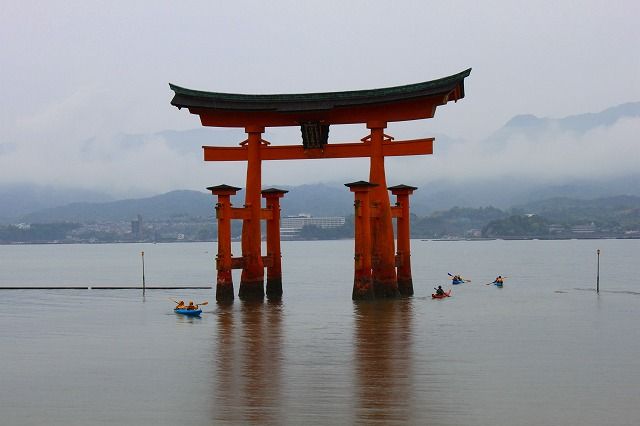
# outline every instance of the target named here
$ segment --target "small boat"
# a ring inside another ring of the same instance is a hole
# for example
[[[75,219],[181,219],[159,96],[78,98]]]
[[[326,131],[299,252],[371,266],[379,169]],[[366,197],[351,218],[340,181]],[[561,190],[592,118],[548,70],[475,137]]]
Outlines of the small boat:
[[[432,294],[432,299],[442,299],[448,297],[450,297],[451,293],[451,289],[441,295],[436,294]]]
[[[501,287],[503,287],[503,283],[494,281],[493,284],[497,287],[503,288]]]
[[[465,280],[452,280],[452,285],[455,285],[465,283]]]
[[[184,315],[189,316],[198,316],[201,314],[202,310],[200,309],[193,310],[185,309],[174,309],[174,311],[175,313]]]

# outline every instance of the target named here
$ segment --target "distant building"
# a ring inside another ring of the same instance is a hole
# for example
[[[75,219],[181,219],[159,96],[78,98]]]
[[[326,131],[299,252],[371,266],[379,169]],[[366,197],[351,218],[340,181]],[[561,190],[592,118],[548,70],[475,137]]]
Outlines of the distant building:
[[[139,239],[142,239],[143,229],[142,218],[140,214],[137,215],[137,220],[133,221],[131,221],[131,234]]]
[[[548,229],[549,231],[549,233],[561,233],[565,231],[565,226],[560,224],[551,224]]]
[[[482,233],[481,229],[470,229],[465,232],[465,236],[468,237],[474,238],[478,238],[482,236]]]
[[[336,228],[345,225],[345,217],[338,216],[324,217],[313,217],[308,214],[300,214],[296,216],[285,216],[281,218],[280,231],[282,239],[291,239],[296,237],[300,232],[304,226],[316,226],[325,229]]]
[[[582,225],[571,226],[571,232],[574,233],[581,234],[594,233],[597,229],[594,223],[590,223],[592,224]]]

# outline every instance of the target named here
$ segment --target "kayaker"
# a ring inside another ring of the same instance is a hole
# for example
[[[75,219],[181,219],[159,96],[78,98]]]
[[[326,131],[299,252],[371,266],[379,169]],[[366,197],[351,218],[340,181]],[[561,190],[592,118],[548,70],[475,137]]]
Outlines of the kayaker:
[[[175,309],[184,309],[186,307],[184,302],[185,301],[181,300],[177,303],[177,305]]]
[[[436,295],[440,295],[438,296],[444,295],[444,289],[443,291],[442,286],[438,286],[438,288],[436,290]]]
[[[501,276],[500,274],[494,281],[496,283],[503,284],[504,280]]]
[[[187,310],[196,310],[198,309],[198,305],[194,305],[194,302],[192,301],[190,301],[188,307],[187,305]]]

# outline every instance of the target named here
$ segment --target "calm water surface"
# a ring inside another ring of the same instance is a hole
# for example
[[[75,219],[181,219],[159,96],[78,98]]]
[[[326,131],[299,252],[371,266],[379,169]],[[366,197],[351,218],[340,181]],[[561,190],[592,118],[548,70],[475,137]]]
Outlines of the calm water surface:
[[[368,303],[352,303],[353,241],[287,242],[283,246],[284,296],[281,303],[235,303],[229,307],[205,306],[201,319],[174,315],[169,297],[215,301],[214,290],[148,290],[144,298],[139,290],[0,290],[0,423],[22,425],[131,425],[294,424],[545,425],[640,425],[640,240],[438,242],[413,240],[412,251],[415,296],[409,299]],[[145,251],[146,285],[213,285],[215,243],[189,244],[0,246],[0,287],[87,285],[92,286],[138,286],[141,281],[141,251]],[[462,274],[473,282],[453,287],[452,299],[430,300],[434,285],[447,284],[447,272]],[[600,295],[595,294],[596,251],[600,248]],[[509,276],[503,289],[485,285],[499,274]]]

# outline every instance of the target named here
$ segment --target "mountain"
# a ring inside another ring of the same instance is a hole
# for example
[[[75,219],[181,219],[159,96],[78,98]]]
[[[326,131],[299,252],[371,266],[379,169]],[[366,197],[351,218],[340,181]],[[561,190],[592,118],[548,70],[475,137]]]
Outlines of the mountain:
[[[560,197],[537,201],[514,207],[513,211],[527,213],[532,213],[546,218],[554,222],[575,223],[580,223],[586,221],[602,221],[606,222],[615,220],[621,223],[629,222],[633,221],[635,223],[640,222],[640,197],[636,196],[631,196],[624,195],[620,196],[613,196],[595,199],[582,200]]]
[[[640,174],[637,170],[637,148],[635,142],[640,114],[640,101],[620,105],[595,113],[582,114],[556,119],[524,115],[516,116],[487,138],[477,141],[452,138],[446,135],[437,135],[436,152],[428,165],[424,157],[410,157],[395,163],[389,161],[388,182],[392,184],[406,183],[419,187],[411,199],[412,211],[421,216],[456,206],[473,208],[491,206],[504,209],[538,200],[559,197],[586,199],[615,195],[640,195]],[[149,218],[177,215],[203,216],[212,215],[212,195],[197,191],[174,191],[151,197],[114,200],[114,196],[103,192],[34,184],[4,185],[0,186],[0,223],[23,221],[132,220],[139,214]],[[120,135],[109,141],[111,152],[126,156],[128,151],[136,151],[146,144],[156,148],[159,142],[172,162],[186,161],[182,154],[194,157],[187,164],[201,164],[200,146],[236,143],[245,136],[242,130],[200,128],[186,131],[170,130],[147,135]],[[318,216],[349,215],[353,209],[353,195],[342,185],[347,179],[356,180],[362,176],[352,177],[340,170],[335,162],[335,173],[323,171],[317,175],[327,179],[342,179],[336,183],[318,183],[295,186],[277,186],[290,191],[281,201],[283,215],[306,213]],[[86,141],[83,147],[83,155],[99,158],[105,142],[96,138]],[[276,140],[288,144],[286,137],[298,138],[297,134],[280,134],[278,129],[269,129]],[[241,191],[233,204],[242,205],[244,195]],[[218,168],[215,173],[228,179],[224,169]],[[295,181],[284,174],[282,181]],[[564,139],[565,134],[579,135]],[[206,187],[210,182],[192,187]],[[196,176],[196,182],[202,182],[202,177]],[[617,132],[605,133],[617,127]],[[178,185],[169,178],[170,185]]]
[[[139,213],[147,220],[156,220],[179,216],[194,217],[207,217],[214,214],[214,201],[212,196],[198,191],[179,190],[147,198],[131,199],[99,203],[73,203],[63,206],[55,207],[42,210],[22,216],[19,220],[28,223],[69,222],[85,223],[90,222],[119,221],[127,221],[135,219]]]
[[[428,214],[435,211],[448,209],[456,206],[461,207],[480,207],[491,206],[503,209],[508,209],[515,205],[520,205],[550,198],[567,197],[578,199],[592,199],[610,196],[614,194],[640,196],[640,173],[628,176],[604,179],[575,179],[553,184],[515,177],[509,179],[493,178],[470,180],[455,182],[443,180],[426,184],[414,192],[410,201],[412,210],[418,214]]]
[[[484,140],[484,145],[492,148],[504,147],[505,143],[515,137],[524,136],[530,139],[549,137],[553,138],[563,134],[569,134],[579,137],[592,130],[609,127],[624,119],[640,118],[640,102],[631,102],[609,108],[597,113],[588,113],[564,117],[560,119],[539,117],[529,114],[517,115],[510,119],[506,124]]]
[[[104,202],[113,201],[113,197],[106,193],[78,188],[69,188],[55,187],[48,185],[39,185],[26,183],[12,184],[0,184],[0,223],[12,221],[19,217],[32,212],[56,206],[63,206],[71,203],[80,202]]]
[[[307,213],[316,216],[346,216],[352,214],[353,208],[353,194],[344,185],[336,184],[332,185],[328,184],[311,184],[292,187],[282,187],[290,191],[281,200],[281,209],[283,214],[290,215],[304,214]]]
[[[561,119],[539,118],[533,115],[519,115],[512,118],[505,124],[504,128],[509,129],[517,129],[558,130],[579,133],[584,133],[598,127],[614,125],[617,121],[626,118],[635,118],[640,117],[640,102],[631,102],[612,107],[604,110],[598,113],[589,113],[570,116]]]
[[[215,215],[215,197],[209,193],[187,190],[177,190],[151,197],[94,203],[72,203],[62,206],[43,209],[21,216],[18,221],[28,223],[75,222],[79,223],[109,221],[125,221],[134,220],[139,213],[145,220],[159,220],[181,216],[195,218],[206,218]],[[353,196],[346,187],[317,184],[282,188],[290,191],[281,201],[282,215],[295,215],[305,213],[317,216],[345,216],[351,214],[353,207]],[[244,202],[243,193],[239,192],[232,200],[233,206],[241,206]]]
[[[495,207],[505,210],[515,206],[524,212],[548,215],[551,210],[545,202],[556,208],[565,204],[555,201],[571,197],[574,210],[581,208],[590,214],[602,205],[591,206],[587,200],[609,196],[613,194],[627,194],[610,199],[610,205],[617,207],[640,196],[640,174],[626,181],[616,180],[608,182],[576,182],[555,187],[549,186],[537,186],[531,183],[506,181],[495,181],[487,185],[480,183],[457,185],[443,182],[439,185],[426,186],[415,191],[410,200],[413,215],[424,216],[456,207],[465,208]],[[20,217],[14,221],[29,223],[122,221],[134,220],[139,213],[146,220],[161,220],[173,217],[209,218],[214,214],[215,196],[199,191],[179,190],[151,197],[94,203],[75,203],[44,209]],[[353,214],[353,195],[342,185],[315,184],[281,188],[289,191],[281,201],[282,215],[310,214],[316,216],[347,216]],[[240,192],[232,200],[233,206],[242,206],[244,194]]]

